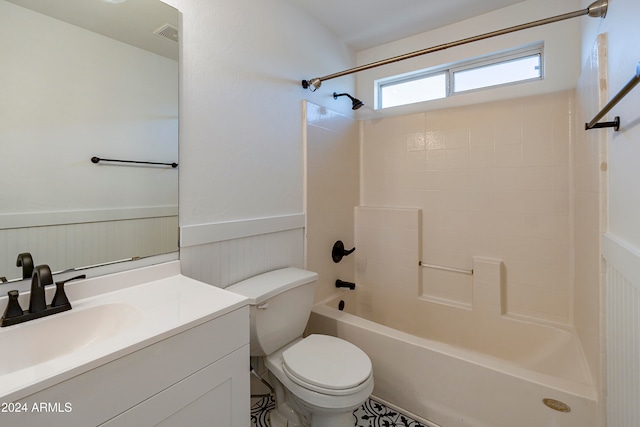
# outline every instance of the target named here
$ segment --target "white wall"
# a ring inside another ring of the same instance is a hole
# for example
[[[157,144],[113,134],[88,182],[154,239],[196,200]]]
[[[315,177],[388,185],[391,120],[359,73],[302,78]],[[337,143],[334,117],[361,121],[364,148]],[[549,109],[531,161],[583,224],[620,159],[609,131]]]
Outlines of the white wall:
[[[609,232],[635,247],[640,249],[640,228],[637,223],[640,212],[640,194],[637,190],[637,184],[640,174],[636,159],[640,158],[640,112],[637,107],[640,100],[640,88],[636,88],[609,114],[610,118],[621,116],[621,128],[620,132],[610,134],[609,153]],[[616,0],[610,2],[607,17],[600,22],[583,22],[583,62],[587,61],[590,50],[595,42],[597,33],[608,33],[608,83],[610,96],[614,95],[635,75],[640,56],[640,28],[637,24],[637,18],[640,14],[640,2],[633,0]],[[590,121],[591,117],[584,120]]]
[[[335,90],[352,90],[354,81],[349,78],[325,85],[315,93],[301,89],[300,81],[335,69],[354,65],[355,56],[342,42],[291,3],[283,0],[251,1],[172,0],[167,2],[182,11],[182,69],[180,136],[180,225],[189,225],[297,213],[303,210],[302,122],[301,101],[307,99],[339,109],[347,107],[346,103],[335,102],[331,95]]]
[[[589,248],[595,246],[599,251],[588,250],[592,257],[584,263],[598,264],[604,259],[603,268],[597,270],[606,273],[606,279],[601,279],[602,286],[593,283],[576,294],[575,321],[582,340],[592,347],[600,340],[600,357],[591,362],[600,362],[599,380],[602,385],[602,396],[607,402],[606,419],[609,425],[637,425],[640,421],[636,403],[640,397],[640,383],[634,375],[629,376],[638,365],[640,355],[632,344],[637,337],[640,287],[640,227],[637,220],[640,214],[640,195],[636,184],[640,178],[640,170],[637,166],[640,153],[640,113],[637,108],[640,98],[640,88],[635,88],[604,118],[610,120],[617,116],[621,117],[621,128],[618,133],[610,129],[588,131],[599,136],[577,136],[576,144],[600,139],[602,153],[593,167],[606,172],[602,179],[606,198],[588,204],[592,211],[591,229],[599,222],[601,244],[594,243],[592,237]],[[635,0],[611,0],[605,20],[582,22],[582,58],[585,70],[588,66],[598,34],[606,34],[606,54],[607,58],[606,99],[598,101],[592,94],[591,101],[581,106],[584,113],[576,119],[577,125],[589,121],[602,105],[617,93],[635,74],[640,55],[640,27],[636,24],[640,11],[640,3]],[[595,181],[585,174],[576,177],[576,186],[581,183],[577,179],[586,179],[582,184],[584,189],[592,188]],[[601,314],[599,325],[595,325],[593,315],[597,308]],[[586,287],[585,282],[576,282],[576,291],[579,286]],[[604,355],[606,333],[607,351]],[[583,6],[588,5],[589,1],[583,0]]]
[[[402,61],[359,73],[357,79],[357,95],[369,108],[359,110],[361,117],[376,117],[381,115],[402,114],[435,109],[447,108],[508,98],[554,92],[573,88],[580,71],[579,56],[579,20],[590,19],[581,17],[493,38]],[[414,71],[448,64],[538,42],[545,41],[545,80],[459,95],[449,98],[382,110],[373,111],[374,99],[374,80]],[[357,61],[361,65],[442,44],[553,16],[575,11],[581,8],[578,0],[528,0],[505,8],[450,25],[370,49],[358,52]]]
[[[180,172],[180,224],[197,234],[200,226],[206,231],[242,226],[243,221],[253,224],[272,224],[277,218],[303,215],[303,126],[302,101],[306,99],[350,115],[350,103],[333,100],[333,91],[353,92],[354,78],[348,77],[328,83],[314,93],[301,88],[301,80],[355,65],[355,55],[344,43],[291,2],[284,0],[253,1],[191,0],[167,0],[181,11]],[[240,253],[213,236],[208,243],[200,240],[195,244],[183,241],[181,253],[185,274],[192,274],[215,253],[237,267],[237,271],[225,276],[237,280],[259,272],[287,265],[302,266],[304,246],[302,226],[292,225],[274,231],[268,227],[254,229],[248,234],[235,234],[240,244],[247,239],[255,244],[254,250]],[[215,277],[215,272],[197,273],[200,279],[219,286],[229,285],[229,279]],[[269,257],[279,250],[291,256]],[[300,238],[290,239],[292,233]]]

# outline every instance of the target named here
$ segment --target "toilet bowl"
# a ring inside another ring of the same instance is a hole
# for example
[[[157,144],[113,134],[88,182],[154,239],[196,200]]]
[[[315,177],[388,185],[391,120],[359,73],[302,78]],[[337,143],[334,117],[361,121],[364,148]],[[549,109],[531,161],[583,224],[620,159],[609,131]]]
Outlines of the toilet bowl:
[[[311,335],[289,345],[266,358],[266,364],[271,380],[283,388],[284,410],[285,415],[292,407],[301,417],[300,426],[310,425],[314,427],[338,427],[354,425],[353,411],[362,405],[373,391],[373,379],[370,359],[360,349],[348,342],[334,337],[323,335]],[[275,419],[280,411],[277,395],[275,414],[272,413],[272,427],[281,427]],[[290,422],[289,426],[298,427]]]
[[[303,339],[302,335],[311,311],[317,273],[291,267],[262,274],[231,286],[226,289],[246,296],[250,301],[250,356],[263,358],[270,382],[275,392],[276,408],[270,412],[271,427],[350,427],[354,425],[353,411],[365,402],[373,390],[374,385],[370,358],[361,350],[347,341],[331,336],[314,334]]]

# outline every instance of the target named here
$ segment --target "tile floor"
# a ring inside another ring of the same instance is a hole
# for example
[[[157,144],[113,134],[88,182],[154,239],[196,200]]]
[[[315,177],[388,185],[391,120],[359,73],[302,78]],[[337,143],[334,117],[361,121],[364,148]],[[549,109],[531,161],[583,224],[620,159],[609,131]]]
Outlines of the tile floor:
[[[427,427],[422,424],[372,399],[368,399],[363,405],[354,412],[354,427]],[[270,427],[268,419],[268,413],[276,406],[272,397],[265,397],[255,403],[251,409],[251,427]]]

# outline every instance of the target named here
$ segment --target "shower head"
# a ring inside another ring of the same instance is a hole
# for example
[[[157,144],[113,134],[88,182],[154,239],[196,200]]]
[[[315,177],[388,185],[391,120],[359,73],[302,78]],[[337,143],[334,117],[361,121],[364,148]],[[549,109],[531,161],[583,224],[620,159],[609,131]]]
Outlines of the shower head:
[[[352,107],[353,111],[358,109],[364,105],[364,103],[358,99],[357,99],[346,93],[338,94],[335,91],[333,94],[333,98],[336,99],[341,96],[345,96],[349,97],[352,101]]]

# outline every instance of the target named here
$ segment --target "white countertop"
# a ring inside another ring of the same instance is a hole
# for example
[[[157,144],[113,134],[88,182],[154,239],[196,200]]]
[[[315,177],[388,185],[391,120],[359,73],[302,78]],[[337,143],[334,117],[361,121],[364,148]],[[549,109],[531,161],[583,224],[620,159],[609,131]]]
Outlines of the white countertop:
[[[67,294],[74,309],[65,312],[0,329],[1,352],[16,352],[13,357],[29,358],[29,352],[43,352],[54,357],[43,361],[36,357],[34,364],[26,363],[11,366],[11,357],[0,358],[7,366],[0,366],[0,401],[7,402],[18,400],[45,388],[104,364],[237,309],[247,304],[247,298],[186,277],[179,274],[179,261],[68,284]],[[65,354],[66,348],[56,348],[64,345],[65,334],[86,334],[89,329],[90,339],[80,345],[72,352]],[[37,336],[37,343],[30,342],[28,346],[23,345],[26,337]],[[55,328],[57,324],[65,325],[65,330],[55,330],[53,334],[48,329]],[[10,341],[21,343],[13,348],[7,345]],[[47,296],[47,303],[51,302],[51,290]],[[144,281],[146,276],[152,281]],[[96,321],[96,325],[86,324]]]

